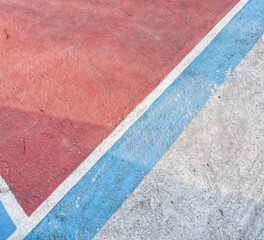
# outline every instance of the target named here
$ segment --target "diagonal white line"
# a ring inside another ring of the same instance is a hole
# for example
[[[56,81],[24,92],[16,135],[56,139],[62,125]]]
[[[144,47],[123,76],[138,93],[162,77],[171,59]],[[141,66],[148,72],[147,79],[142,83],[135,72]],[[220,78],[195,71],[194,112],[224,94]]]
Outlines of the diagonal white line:
[[[0,200],[8,213],[12,220],[16,226],[17,227],[24,221],[28,218],[28,217],[20,205],[17,201],[11,190],[9,188],[4,179],[3,179],[0,174]]]
[[[147,110],[153,103],[169,86],[201,53],[212,41],[217,35],[228,23],[246,4],[250,0],[240,0],[237,4],[195,47],[169,74],[159,85],[156,89],[147,96],[123,121],[78,167],[46,200],[42,203],[26,221],[22,223],[18,229],[8,238],[13,240],[22,239],[36,227],[36,226],[69,191],[98,161],[118,140]]]

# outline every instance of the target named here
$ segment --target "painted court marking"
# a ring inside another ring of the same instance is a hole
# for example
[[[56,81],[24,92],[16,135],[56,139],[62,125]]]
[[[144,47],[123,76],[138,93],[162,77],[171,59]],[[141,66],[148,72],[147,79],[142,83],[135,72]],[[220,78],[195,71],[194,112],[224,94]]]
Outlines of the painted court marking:
[[[1,216],[0,220],[0,224],[1,228],[0,229],[0,233],[1,239],[6,239],[15,231],[16,227],[14,223],[10,218],[10,217],[3,205],[1,201],[0,202],[0,216]]]
[[[208,0],[200,2],[189,0],[162,1],[158,0],[147,1],[114,0],[102,1],[86,1],[64,2],[60,0],[49,1],[45,0],[7,0],[0,3],[0,29],[5,29],[0,36],[0,54],[5,61],[0,62],[0,135],[0,173],[26,214],[30,216],[79,165],[88,156],[110,135],[129,113],[151,93],[167,75],[236,4],[239,0]]]
[[[248,1],[240,1],[206,36],[183,60],[161,83],[134,111],[130,113],[127,117],[115,130],[109,137],[105,139],[87,159],[64,181],[51,195],[47,200],[40,205],[37,209],[16,231],[11,237],[10,239],[17,239],[17,237],[25,237],[47,214],[62,198],[97,162],[113,145],[144,113],[165,90],[189,65],[210,43],[215,37],[226,25],[241,9]]]
[[[244,7],[215,38],[212,42],[164,92],[150,107],[139,120],[134,123],[114,145],[97,163],[68,193],[27,237],[26,239],[46,239],[66,236],[71,239],[91,239],[135,188],[150,170],[207,102],[212,93],[226,80],[227,73],[231,73],[244,57],[252,48],[264,32],[263,5],[261,1],[254,0]],[[177,166],[177,159],[174,164]]]
[[[21,222],[25,221],[28,217],[25,213],[21,206],[20,206],[15,198],[15,197],[2,177],[0,175],[0,200],[8,213],[16,226],[19,226]]]

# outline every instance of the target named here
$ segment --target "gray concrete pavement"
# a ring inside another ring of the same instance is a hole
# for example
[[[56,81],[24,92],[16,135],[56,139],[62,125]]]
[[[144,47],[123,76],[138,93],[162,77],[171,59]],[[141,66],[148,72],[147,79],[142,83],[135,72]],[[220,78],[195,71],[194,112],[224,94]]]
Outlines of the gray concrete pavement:
[[[95,239],[181,239],[264,239],[264,39],[263,37],[215,94],[204,108],[172,146],[148,175],[96,236]]]

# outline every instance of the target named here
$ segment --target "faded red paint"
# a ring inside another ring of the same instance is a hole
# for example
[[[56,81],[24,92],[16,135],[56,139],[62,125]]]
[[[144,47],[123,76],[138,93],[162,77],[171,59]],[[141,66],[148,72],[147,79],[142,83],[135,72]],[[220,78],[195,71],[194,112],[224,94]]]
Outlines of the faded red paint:
[[[127,115],[133,108],[141,102],[184,57],[239,0],[206,0],[202,1],[192,0],[145,0],[94,0],[90,1],[78,0],[71,1],[59,0],[48,1],[42,0],[1,0],[0,5],[0,102],[0,173],[8,183],[18,201],[29,216],[56,188]]]

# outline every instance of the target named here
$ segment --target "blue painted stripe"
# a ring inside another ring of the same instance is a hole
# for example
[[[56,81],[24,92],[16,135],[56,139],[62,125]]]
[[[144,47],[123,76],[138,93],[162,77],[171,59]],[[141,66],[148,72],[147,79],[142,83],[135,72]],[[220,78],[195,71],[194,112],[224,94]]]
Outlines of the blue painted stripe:
[[[4,240],[8,238],[16,229],[16,227],[12,220],[5,209],[2,203],[0,201],[0,240]]]
[[[176,139],[195,116],[200,109],[204,106],[216,85],[220,85],[226,80],[226,72],[235,68],[264,32],[264,5],[262,0],[252,0],[242,10],[223,30],[209,46],[162,95],[150,108],[122,137],[100,160],[91,170],[63,199],[29,235],[26,239],[91,239],[135,188]]]

